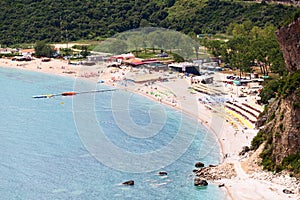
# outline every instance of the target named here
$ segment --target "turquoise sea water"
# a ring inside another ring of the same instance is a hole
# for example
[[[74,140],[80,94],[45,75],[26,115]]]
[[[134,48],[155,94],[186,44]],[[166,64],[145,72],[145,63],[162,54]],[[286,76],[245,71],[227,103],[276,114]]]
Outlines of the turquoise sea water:
[[[72,97],[58,97],[47,99],[34,99],[30,96],[41,94],[56,93],[73,90],[74,84],[73,80],[66,78],[12,69],[0,68],[1,101],[0,108],[0,135],[1,139],[0,152],[0,199],[42,200],[47,199],[152,199],[226,199],[224,193],[217,187],[213,185],[202,188],[193,187],[193,168],[195,161],[200,161],[206,164],[219,164],[219,148],[213,136],[204,128],[188,117],[183,115],[178,111],[160,105],[141,96],[123,91],[93,94],[93,118],[97,119],[96,127],[100,130],[95,130],[95,123],[86,115],[85,106],[90,109],[91,105],[76,104],[75,98],[83,100],[92,94],[80,95]],[[91,151],[84,137],[91,132],[102,134],[112,145],[116,146],[128,155],[138,155],[140,159],[130,159],[117,155],[100,140],[96,140],[96,153]],[[179,154],[171,148],[166,154],[156,158],[146,156],[151,153],[167,148],[175,139],[179,132],[183,135],[179,139],[183,142],[177,141],[174,146],[184,144],[186,138],[192,138],[190,145]],[[135,186],[123,186],[119,184],[130,179],[135,181]],[[168,171],[168,176],[163,177],[156,175],[160,171]],[[153,123],[161,123],[160,126],[152,128]],[[137,173],[133,173],[131,169],[137,169]],[[118,157],[118,163],[112,158]],[[136,127],[147,127],[140,130]],[[96,89],[104,89],[103,85]],[[174,158],[166,162],[172,155]],[[100,159],[95,153],[101,154]],[[124,105],[119,104],[124,101]],[[80,117],[74,116],[80,114]],[[128,116],[124,117],[127,112]]]

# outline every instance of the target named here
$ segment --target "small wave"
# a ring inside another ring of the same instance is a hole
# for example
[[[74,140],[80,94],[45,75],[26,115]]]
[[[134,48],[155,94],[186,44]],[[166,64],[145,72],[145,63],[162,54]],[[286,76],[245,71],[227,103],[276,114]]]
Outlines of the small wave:
[[[57,189],[55,189],[51,192],[54,193],[62,193],[67,192],[67,189],[61,188]]]
[[[153,187],[157,187],[162,186],[168,184],[168,182],[164,182],[162,183],[149,184]]]

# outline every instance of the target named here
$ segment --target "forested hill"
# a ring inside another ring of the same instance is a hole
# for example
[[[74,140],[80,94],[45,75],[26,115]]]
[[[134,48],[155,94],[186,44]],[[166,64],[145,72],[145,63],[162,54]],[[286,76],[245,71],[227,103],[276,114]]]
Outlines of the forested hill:
[[[207,33],[211,34],[219,32],[221,33],[226,31],[226,27],[232,22],[238,22],[249,20],[261,27],[268,23],[278,26],[286,17],[291,15],[296,9],[296,7],[262,3],[237,3],[228,1],[210,0],[105,0],[62,0],[58,1],[48,0],[2,0],[0,3],[1,10],[0,15],[0,44],[9,45],[13,44],[34,42],[40,40],[46,40],[50,42],[71,41],[82,39],[97,39],[110,36],[116,33],[144,26],[153,26],[169,28],[187,33]]]

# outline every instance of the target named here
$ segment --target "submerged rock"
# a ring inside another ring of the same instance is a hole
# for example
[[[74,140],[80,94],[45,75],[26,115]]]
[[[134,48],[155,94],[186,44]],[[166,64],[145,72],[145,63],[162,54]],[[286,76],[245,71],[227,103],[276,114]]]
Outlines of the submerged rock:
[[[134,185],[134,181],[133,180],[129,180],[129,181],[124,182],[121,184],[126,185]]]
[[[204,163],[200,162],[196,162],[198,163],[195,163],[195,167],[199,168],[204,167]]]
[[[194,186],[207,186],[208,184],[206,180],[198,178],[195,178],[194,181]]]
[[[160,176],[164,176],[168,174],[168,173],[164,171],[161,171],[157,174]]]

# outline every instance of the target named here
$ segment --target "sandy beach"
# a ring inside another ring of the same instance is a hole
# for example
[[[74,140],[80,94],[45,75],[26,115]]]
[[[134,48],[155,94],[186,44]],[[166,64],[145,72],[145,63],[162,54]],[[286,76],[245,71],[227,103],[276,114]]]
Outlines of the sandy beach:
[[[300,200],[300,194],[299,181],[285,174],[277,175],[263,171],[259,166],[253,164],[253,160],[259,155],[255,154],[246,154],[243,156],[238,156],[244,146],[250,146],[251,141],[258,131],[253,127],[253,124],[244,121],[229,110],[230,106],[237,106],[228,104],[227,108],[223,105],[212,106],[199,102],[199,98],[203,98],[206,96],[197,92],[192,92],[188,89],[191,81],[189,77],[176,77],[166,82],[156,82],[150,85],[145,84],[127,85],[118,85],[116,79],[123,79],[129,69],[121,69],[114,72],[110,71],[100,66],[93,66],[89,67],[80,65],[70,65],[66,60],[55,60],[53,59],[49,62],[44,62],[40,59],[36,59],[28,62],[23,61],[21,62],[3,58],[0,61],[0,67],[13,68],[70,77],[75,79],[78,78],[84,78],[95,81],[103,80],[106,84],[131,91],[140,94],[174,108],[178,109],[191,116],[196,118],[213,133],[216,137],[221,150],[221,159],[223,164],[232,163],[233,169],[236,173],[236,176],[230,179],[224,178],[214,182],[217,184],[224,184],[224,189],[228,194],[229,198],[236,200],[267,199],[282,199]],[[259,105],[254,105],[253,101],[249,98],[239,99],[236,95],[239,88],[232,88],[222,85],[219,89],[225,93],[222,97],[236,100],[234,103],[241,106],[246,103],[260,109]],[[225,77],[221,74],[215,74],[215,80],[220,80]],[[284,189],[292,190],[295,194],[288,194],[282,193]],[[246,114],[251,120],[252,115],[241,110],[240,112]]]

